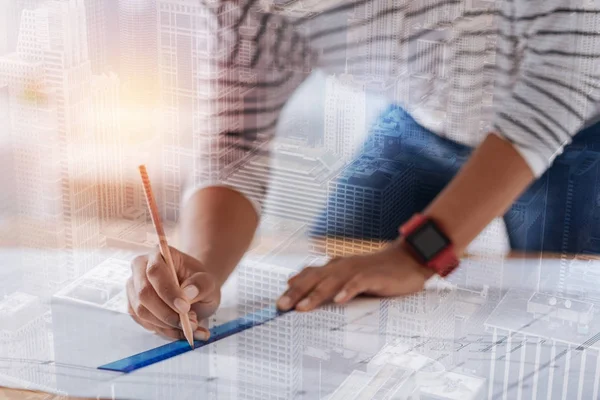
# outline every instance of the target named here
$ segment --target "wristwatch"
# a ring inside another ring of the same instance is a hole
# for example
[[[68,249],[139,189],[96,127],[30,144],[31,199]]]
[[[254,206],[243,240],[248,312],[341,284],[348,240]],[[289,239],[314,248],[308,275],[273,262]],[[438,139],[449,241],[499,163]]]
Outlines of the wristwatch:
[[[452,242],[435,221],[424,215],[417,213],[407,222],[400,227],[399,232],[406,248],[417,260],[421,264],[429,268],[442,277],[445,277],[458,267],[459,261],[454,250]]]

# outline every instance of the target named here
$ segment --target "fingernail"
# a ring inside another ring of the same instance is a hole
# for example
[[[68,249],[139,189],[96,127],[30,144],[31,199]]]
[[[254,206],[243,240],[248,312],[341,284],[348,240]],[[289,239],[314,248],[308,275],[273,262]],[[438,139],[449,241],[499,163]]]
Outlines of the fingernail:
[[[177,298],[174,302],[175,308],[181,313],[186,314],[189,312],[190,308],[190,307],[189,303],[182,299]]]
[[[190,311],[188,314],[188,318],[189,316],[190,320],[198,322],[197,321],[197,316],[195,312],[194,311]]]
[[[337,303],[341,302],[346,298],[347,294],[348,293],[344,290],[341,290],[334,298],[334,302]]]
[[[193,333],[194,339],[204,341],[208,340],[210,336],[209,332],[208,332],[201,330],[197,330]]]
[[[183,291],[187,299],[191,301],[192,300],[198,296],[199,292],[199,291],[195,286],[191,285],[184,288]]]
[[[297,308],[300,309],[304,309],[308,308],[310,304],[310,299],[308,298],[306,298],[297,304]]]
[[[291,300],[290,298],[286,296],[283,296],[279,299],[278,304],[279,308],[283,310],[286,310],[290,308],[291,304]]]

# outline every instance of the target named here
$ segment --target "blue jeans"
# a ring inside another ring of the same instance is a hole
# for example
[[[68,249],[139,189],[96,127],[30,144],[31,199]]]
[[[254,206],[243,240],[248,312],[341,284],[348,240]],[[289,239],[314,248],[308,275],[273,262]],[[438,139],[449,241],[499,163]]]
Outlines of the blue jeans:
[[[397,228],[415,213],[423,210],[446,186],[470,156],[472,148],[438,136],[419,125],[408,113],[396,106],[391,106],[382,115],[372,129],[362,151],[329,186],[327,206],[311,229],[311,236],[346,237],[376,240],[392,240],[398,236]],[[513,250],[600,254],[600,122],[578,133],[549,169],[525,191],[504,216],[510,245]]]

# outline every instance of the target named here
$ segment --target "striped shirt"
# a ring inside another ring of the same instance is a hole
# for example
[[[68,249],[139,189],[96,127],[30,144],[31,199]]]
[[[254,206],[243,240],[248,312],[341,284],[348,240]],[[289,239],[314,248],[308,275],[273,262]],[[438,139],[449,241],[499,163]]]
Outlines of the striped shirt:
[[[281,110],[294,91],[314,68],[333,74],[351,74],[355,81],[379,83],[381,87],[391,87],[390,100],[406,108],[420,124],[438,134],[471,146],[477,146],[489,132],[495,133],[512,143],[538,177],[544,172],[577,132],[598,117],[600,78],[600,0],[380,0],[291,0],[280,4],[275,0],[238,0],[234,1],[198,0],[206,17],[192,27],[207,38],[207,53],[196,62],[203,65],[204,102],[197,108],[206,123],[199,142],[198,172],[193,181],[195,188],[223,184],[226,174],[257,151],[267,152]],[[267,191],[266,174],[256,173],[256,190],[243,192],[258,205]],[[226,156],[221,155],[225,148],[235,148]]]

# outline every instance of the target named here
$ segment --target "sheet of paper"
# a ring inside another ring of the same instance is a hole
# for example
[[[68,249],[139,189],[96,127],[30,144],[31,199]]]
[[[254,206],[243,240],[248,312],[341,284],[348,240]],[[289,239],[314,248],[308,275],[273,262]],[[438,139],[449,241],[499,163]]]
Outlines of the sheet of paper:
[[[418,398],[464,399],[527,398],[597,398],[600,373],[600,320],[596,314],[599,296],[594,284],[583,279],[599,267],[595,261],[519,260],[492,263],[484,260],[471,260],[449,281],[432,281],[425,292],[399,299],[363,299],[345,307],[327,307],[308,314],[294,313],[188,353],[127,374],[98,370],[98,366],[169,342],[140,328],[124,311],[123,284],[128,275],[128,261],[111,257],[54,295],[48,305],[27,293],[12,294],[0,302],[0,385],[38,389],[75,396],[136,399],[193,398],[237,399],[254,398],[322,399]],[[222,307],[209,323],[214,326],[272,304],[303,257],[288,255],[261,261],[246,260],[227,285]],[[561,273],[564,281],[561,295],[558,284]]]

